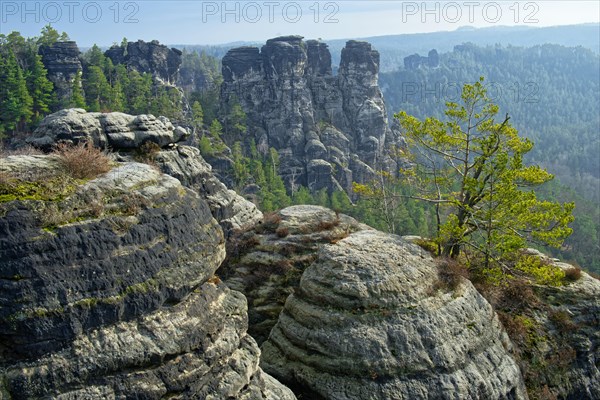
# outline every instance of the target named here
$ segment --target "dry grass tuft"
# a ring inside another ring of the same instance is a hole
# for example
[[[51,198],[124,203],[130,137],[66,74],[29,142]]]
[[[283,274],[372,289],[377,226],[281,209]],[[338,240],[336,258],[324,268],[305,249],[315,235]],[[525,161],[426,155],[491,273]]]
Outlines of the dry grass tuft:
[[[574,282],[578,280],[582,277],[582,271],[580,267],[575,266],[565,270],[565,280],[566,280],[570,282]]]
[[[22,155],[26,156],[39,155],[43,155],[44,153],[40,150],[34,147],[30,146],[26,146],[16,149],[0,149],[0,158],[11,156],[17,156]]]
[[[263,220],[255,229],[257,233],[263,233],[268,232],[272,233],[276,231],[281,220],[281,216],[276,212],[264,213]]]
[[[539,299],[533,290],[531,285],[520,279],[515,279],[508,285],[502,288],[502,291],[498,306],[504,309],[519,311],[529,310],[539,304]]]
[[[561,310],[557,310],[548,314],[548,317],[560,332],[567,334],[572,332],[578,328],[578,325],[572,320],[570,315],[565,311]]]
[[[284,238],[288,236],[289,234],[289,229],[285,227],[280,227],[276,229],[276,235],[280,238]]]
[[[157,144],[151,141],[145,141],[140,147],[136,149],[134,157],[136,161],[152,165],[155,166],[155,158],[157,154],[161,151],[161,147]]]
[[[317,226],[315,230],[320,231],[330,230],[339,225],[340,224],[340,220],[339,215],[337,218],[330,221],[320,221]]]
[[[74,146],[65,143],[61,143],[55,146],[54,152],[58,155],[63,166],[70,176],[76,179],[90,179],[107,172],[111,169],[111,159],[106,152],[93,146],[91,143],[81,143]]]
[[[469,272],[466,266],[452,259],[447,258],[445,259],[441,259],[438,265],[438,278],[433,286],[433,290],[436,291],[440,289],[446,288],[452,291],[457,289],[463,279],[469,279]]]

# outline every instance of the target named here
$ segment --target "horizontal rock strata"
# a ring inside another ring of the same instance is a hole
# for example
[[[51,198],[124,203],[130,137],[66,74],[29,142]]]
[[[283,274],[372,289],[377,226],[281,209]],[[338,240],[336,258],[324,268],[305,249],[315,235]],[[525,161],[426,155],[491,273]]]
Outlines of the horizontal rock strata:
[[[304,271],[298,290],[286,300],[284,309],[268,340],[263,345],[262,367],[285,382],[306,387],[326,399],[522,399],[527,398],[520,371],[510,354],[511,344],[491,307],[466,280],[455,290],[435,290],[437,269],[429,255],[419,248],[395,236],[372,231],[360,231],[337,243],[320,247],[316,261]]]

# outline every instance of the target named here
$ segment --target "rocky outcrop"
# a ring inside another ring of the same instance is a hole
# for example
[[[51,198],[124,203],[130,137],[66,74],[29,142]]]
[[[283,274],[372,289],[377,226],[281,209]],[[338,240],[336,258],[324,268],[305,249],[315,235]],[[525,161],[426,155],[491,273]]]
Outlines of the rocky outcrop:
[[[392,399],[438,398],[527,399],[521,373],[510,353],[512,345],[492,308],[467,280],[463,280],[454,288],[436,285],[438,270],[431,257],[424,250],[395,236],[370,230],[354,233],[334,244],[322,245],[314,262],[304,271],[298,290],[286,300],[284,309],[268,340],[262,345],[263,355],[261,361],[263,368],[285,382],[307,387],[317,395],[327,399]]]
[[[559,285],[514,282],[503,291],[483,286],[480,290],[497,310],[517,350],[517,360],[524,375],[526,384],[531,398],[582,399],[600,399],[600,280],[593,277],[573,266],[548,257],[535,249],[527,249],[524,253],[533,260],[539,259],[546,268],[554,267],[565,273],[566,277]]]
[[[404,65],[405,69],[414,70],[423,67],[435,68],[439,66],[439,56],[438,52],[434,49],[429,51],[427,58],[419,55],[420,54],[415,54],[408,56],[404,58]]]
[[[254,204],[240,196],[234,191],[229,189],[215,177],[211,170],[211,166],[202,158],[199,149],[187,146],[177,146],[175,149],[162,151],[154,157],[154,161],[163,172],[178,179],[183,185],[193,190],[206,200],[214,217],[219,222],[228,238],[235,230],[242,230],[259,222],[262,218],[262,214]]]
[[[114,64],[121,64],[126,65],[128,69],[132,69],[142,73],[149,73],[163,82],[173,84],[177,81],[179,68],[182,62],[181,56],[182,52],[174,47],[170,49],[155,40],[148,42],[140,40],[136,42],[129,42],[125,45],[115,45],[105,52],[106,56],[111,59]]]
[[[297,290],[302,273],[315,259],[319,246],[336,242],[353,232],[370,228],[349,217],[318,206],[303,205],[290,207],[269,215],[252,229],[241,232],[230,238],[228,244],[228,257],[217,273],[231,289],[242,292],[248,299],[249,311],[249,332],[260,344],[265,341],[276,322],[288,296]]]
[[[553,306],[544,314],[538,314],[538,323],[542,324],[550,335],[561,339],[555,341],[560,345],[563,341],[574,350],[574,355],[569,361],[564,371],[558,370],[560,375],[554,390],[560,398],[577,399],[590,398],[588,399],[600,398],[600,281],[583,272],[581,278],[572,284],[560,287],[543,287],[540,291],[545,303]],[[557,263],[564,270],[572,269],[571,264]],[[554,355],[550,351],[546,360],[552,360]],[[548,382],[552,380],[553,376],[549,376]],[[562,362],[568,361],[563,358]]]
[[[14,156],[3,159],[0,166],[3,179],[0,185],[0,388],[0,398],[82,398],[273,399],[294,399],[293,394],[258,368],[259,350],[255,342],[247,333],[246,301],[242,295],[230,290],[213,276],[225,256],[225,244],[223,234],[208,205],[197,193],[185,187],[177,180],[146,164],[118,163],[110,172],[85,182],[73,180],[63,173],[58,158],[51,156]]]
[[[157,118],[151,114],[135,116],[118,112],[107,113],[87,112],[82,109],[64,109],[48,116],[42,120],[39,126],[26,141],[37,148],[49,149],[58,142],[64,142],[75,143],[91,141],[97,147],[117,150],[122,149],[133,149],[138,148],[146,142],[152,142],[162,147],[175,143],[186,138],[190,134],[186,129],[178,126],[174,127],[168,118],[161,116]]]
[[[48,79],[54,84],[54,88],[57,99],[61,100],[71,98],[73,86],[73,81],[76,74],[81,73],[82,69],[82,65],[79,58],[80,54],[77,44],[73,41],[55,42],[52,46],[42,45],[39,49],[39,54],[41,55],[43,63],[48,72]]]
[[[383,98],[378,86],[379,54],[366,42],[348,41],[343,51],[338,76],[332,75],[331,56],[326,44],[313,40],[305,41],[299,36],[286,36],[268,40],[261,50],[255,47],[243,47],[230,50],[223,59],[222,107],[226,112],[236,102],[240,103],[248,118],[248,131],[260,150],[264,152],[273,147],[279,151],[281,158],[280,172],[289,186],[301,184],[315,191],[324,188],[330,190],[341,189],[351,192],[352,181],[362,182],[373,177],[374,168],[391,167],[385,150],[398,143],[398,136],[389,129]]]
[[[120,154],[121,159],[130,160],[140,155],[140,146],[150,142],[166,149],[155,154],[141,154],[160,167],[163,172],[176,178],[185,186],[192,189],[209,204],[213,217],[219,221],[227,236],[233,229],[241,229],[260,220],[262,215],[255,205],[235,193],[218,180],[211,171],[211,166],[204,161],[198,149],[187,146],[174,147],[175,143],[186,138],[188,134],[187,129],[172,124],[168,118],[161,116],[157,118],[152,115],[140,115],[136,116],[120,113],[89,113],[82,109],[66,109],[50,115],[43,120],[32,136],[27,139],[29,143],[39,148],[48,149],[59,142],[76,143],[91,141],[97,147],[126,152]],[[130,156],[133,150],[134,157]]]

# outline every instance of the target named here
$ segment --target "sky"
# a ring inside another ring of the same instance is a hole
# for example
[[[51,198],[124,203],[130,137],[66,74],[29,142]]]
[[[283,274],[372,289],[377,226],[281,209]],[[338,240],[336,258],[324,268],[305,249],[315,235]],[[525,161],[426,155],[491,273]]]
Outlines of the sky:
[[[84,1],[68,0],[46,1],[0,0],[0,33],[7,34],[16,30],[24,36],[37,36],[44,25],[50,24],[60,32],[64,31],[83,48],[95,44],[109,46],[126,38],[131,41],[142,39],[147,41],[156,39],[165,44],[219,44],[243,41],[262,42],[269,38],[283,35],[298,34],[310,39],[315,38],[329,39],[354,38],[385,35],[455,30],[463,26],[484,27],[514,25],[536,27],[600,22],[600,1],[471,1],[399,1],[395,0],[329,1],[304,0],[290,1],[261,0],[255,1],[202,1],[196,0],[178,1],[150,0],[124,1],[108,0]]]

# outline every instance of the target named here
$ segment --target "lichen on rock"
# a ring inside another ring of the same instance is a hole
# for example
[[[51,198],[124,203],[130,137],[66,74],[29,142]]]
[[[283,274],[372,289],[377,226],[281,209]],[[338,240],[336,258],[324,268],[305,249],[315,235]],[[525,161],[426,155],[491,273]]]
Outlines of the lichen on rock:
[[[72,182],[73,190],[60,197],[34,199],[14,198],[0,204],[0,371],[0,398],[102,398],[251,399],[296,399],[290,391],[259,369],[259,347],[247,333],[247,308],[245,298],[219,282],[213,275],[226,255],[224,235],[208,204],[198,192],[185,187],[178,179],[162,173],[154,166],[132,162],[117,163],[109,172],[92,179]],[[0,162],[0,171],[24,177],[28,169],[60,177],[60,164],[53,155],[40,156],[13,156]]]
[[[437,275],[437,268],[429,254],[422,249],[395,236],[370,230],[354,233],[335,244],[321,246],[316,260],[304,272],[298,290],[288,298],[278,321],[269,338],[263,345],[262,367],[286,383],[302,386],[327,399],[379,399],[454,398],[527,399],[521,373],[510,353],[511,343],[492,308],[467,280],[463,281],[455,291],[437,291],[431,289]]]

